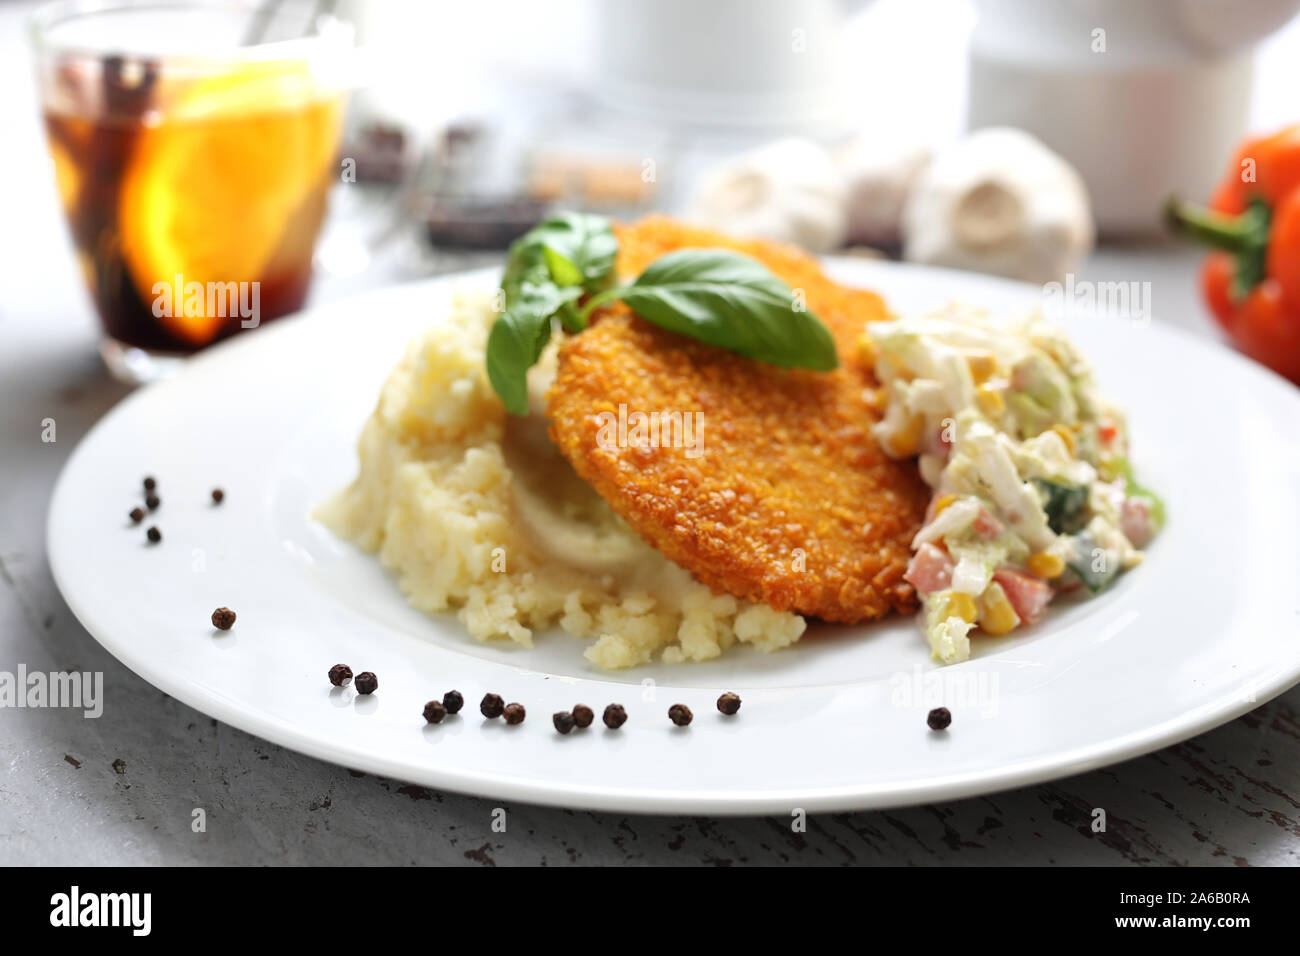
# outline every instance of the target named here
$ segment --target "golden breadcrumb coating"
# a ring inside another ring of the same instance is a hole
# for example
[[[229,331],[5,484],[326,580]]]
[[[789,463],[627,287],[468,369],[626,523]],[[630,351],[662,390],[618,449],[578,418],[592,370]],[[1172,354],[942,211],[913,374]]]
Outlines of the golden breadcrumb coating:
[[[724,247],[752,255],[806,297],[807,307],[832,330],[842,367],[830,373],[778,368],[664,331],[638,318],[620,303],[600,312],[592,327],[562,343],[555,382],[547,397],[551,437],[578,471],[644,539],[714,590],[830,621],[854,622],[916,607],[914,591],[903,579],[910,555],[909,543],[922,522],[929,494],[913,462],[886,457],[870,433],[872,372],[857,356],[864,323],[888,317],[882,300],[871,292],[842,288],[825,277],[814,260],[802,252],[768,242],[735,240],[656,216],[618,229],[620,275],[630,279],[666,252],[685,247]],[[692,457],[688,446],[613,447],[597,438],[622,404],[625,412],[702,412],[700,455]]]

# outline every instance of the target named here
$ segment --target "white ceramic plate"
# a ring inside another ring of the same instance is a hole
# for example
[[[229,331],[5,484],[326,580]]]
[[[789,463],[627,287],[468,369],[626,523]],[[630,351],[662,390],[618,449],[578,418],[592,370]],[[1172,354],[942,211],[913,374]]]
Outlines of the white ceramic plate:
[[[767,656],[745,650],[702,665],[658,666],[614,674],[592,672],[582,656],[585,643],[558,632],[541,636],[532,651],[472,641],[453,616],[428,616],[410,609],[374,558],[336,540],[308,516],[311,508],[354,476],[356,435],[408,339],[444,314],[454,282],[493,284],[495,271],[381,290],[233,340],[198,357],[178,377],[132,395],[96,426],[71,457],[54,492],[47,531],[54,578],[80,621],[108,650],[152,684],[217,719],[316,757],[392,777],[492,798],[631,812],[768,813],[878,807],[957,798],[1085,771],[1184,739],[1251,709],[1300,680],[1300,391],[1224,348],[1137,322],[1076,315],[1066,325],[1096,363],[1103,388],[1129,409],[1139,473],[1167,498],[1170,521],[1142,566],[1092,602],[1056,605],[1043,623],[1005,639],[978,638],[973,660],[944,670],[933,666],[915,620],[899,619],[863,628],[816,627],[795,647]],[[1034,306],[1038,289],[964,274],[868,262],[837,261],[830,266],[839,279],[882,290],[896,310],[928,308],[955,297],[999,310]],[[610,700],[624,703],[631,718],[618,733],[596,725],[563,738],[554,732],[549,715],[581,701],[600,711]],[[151,547],[125,519],[146,473],[160,479],[162,544]],[[381,689],[369,699],[329,686],[325,672],[338,661],[379,674]],[[529,719],[515,728],[481,720],[476,704],[487,690],[526,704]],[[466,711],[438,726],[425,726],[421,706],[452,687],[465,694]],[[713,706],[721,690],[736,690],[745,701],[738,717],[724,719]],[[925,712],[942,702],[955,714],[947,733],[929,732]],[[238,611],[234,630],[215,633],[208,616],[220,604]],[[665,711],[680,700],[697,714],[690,728],[673,728]],[[226,503],[213,508],[208,491],[220,484]]]

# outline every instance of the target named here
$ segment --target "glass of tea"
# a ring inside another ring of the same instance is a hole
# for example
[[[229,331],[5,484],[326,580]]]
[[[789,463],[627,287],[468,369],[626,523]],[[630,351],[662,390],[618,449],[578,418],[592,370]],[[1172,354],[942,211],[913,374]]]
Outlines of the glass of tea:
[[[56,182],[81,267],[104,330],[101,353],[113,374],[136,383],[158,377],[206,345],[298,309],[304,302],[311,277],[313,248],[322,224],[331,185],[338,180],[338,145],[353,50],[351,26],[322,13],[318,2],[149,2],[145,0],[67,0],[39,8],[32,23],[40,95]]]

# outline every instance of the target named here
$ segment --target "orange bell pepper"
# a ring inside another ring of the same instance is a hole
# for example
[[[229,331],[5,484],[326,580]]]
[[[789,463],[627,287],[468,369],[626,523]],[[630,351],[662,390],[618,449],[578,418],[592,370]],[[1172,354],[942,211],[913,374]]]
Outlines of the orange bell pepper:
[[[1202,292],[1209,308],[1239,350],[1300,385],[1300,124],[1268,136],[1248,139],[1238,148],[1231,170],[1215,191],[1207,209],[1173,198],[1168,207],[1168,219],[1175,229],[1214,248],[1203,264],[1200,277]]]

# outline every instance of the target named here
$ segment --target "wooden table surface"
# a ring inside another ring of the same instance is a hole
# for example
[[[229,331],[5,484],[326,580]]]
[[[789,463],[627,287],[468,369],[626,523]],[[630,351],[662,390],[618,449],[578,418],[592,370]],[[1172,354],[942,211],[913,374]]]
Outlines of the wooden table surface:
[[[792,833],[788,818],[725,819],[625,816],[508,805],[508,832],[492,832],[493,801],[429,790],[328,765],[222,725],[157,691],[109,656],[74,619],[52,582],[45,555],[44,526],[50,488],[78,439],[128,391],[105,376],[95,351],[97,331],[58,217],[30,92],[22,40],[8,14],[0,18],[0,62],[12,93],[0,117],[5,137],[0,239],[0,671],[102,671],[107,705],[99,720],[61,709],[0,709],[0,864],[338,864],[407,863],[490,866],[510,864],[871,864],[984,863],[1300,865],[1300,688],[1222,727],[1142,758],[1059,782],[942,805],[810,817],[806,833]],[[1210,332],[1192,287],[1196,256],[1183,248],[1103,250],[1088,265],[1085,278],[1151,279],[1156,319]],[[317,290],[318,301],[385,279],[374,270],[362,279],[325,281]],[[1106,809],[1106,833],[1090,829],[1093,808]],[[57,421],[57,441],[41,441],[42,420]],[[206,833],[190,830],[195,808],[206,810]]]

